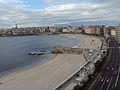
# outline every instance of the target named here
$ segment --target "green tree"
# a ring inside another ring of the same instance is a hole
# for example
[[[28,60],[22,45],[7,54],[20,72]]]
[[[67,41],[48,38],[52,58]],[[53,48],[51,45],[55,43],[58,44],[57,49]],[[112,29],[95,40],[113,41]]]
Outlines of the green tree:
[[[82,90],[82,87],[80,85],[76,85],[74,88],[74,90]]]

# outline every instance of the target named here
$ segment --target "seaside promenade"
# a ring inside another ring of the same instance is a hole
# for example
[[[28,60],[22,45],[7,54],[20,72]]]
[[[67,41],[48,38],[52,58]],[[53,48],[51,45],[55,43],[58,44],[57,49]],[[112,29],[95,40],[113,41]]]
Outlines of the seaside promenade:
[[[0,78],[0,90],[52,90],[61,83],[68,78],[80,68],[87,63],[86,59],[85,59],[83,54],[79,55],[75,54],[60,54],[56,55],[48,61],[47,62],[37,66],[28,70],[26,70],[16,73],[15,72],[10,74],[10,75],[3,77]],[[82,45],[79,46],[79,48],[87,48],[99,50],[102,44],[102,41],[98,38],[90,36],[81,35],[82,38],[83,36],[83,41]]]

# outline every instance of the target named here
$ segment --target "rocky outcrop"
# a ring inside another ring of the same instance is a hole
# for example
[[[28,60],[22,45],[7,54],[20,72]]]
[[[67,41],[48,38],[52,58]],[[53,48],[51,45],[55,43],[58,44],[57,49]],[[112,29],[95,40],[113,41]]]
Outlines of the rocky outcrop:
[[[84,49],[78,48],[54,48],[51,53],[56,54],[80,54],[78,55],[82,54],[83,50]]]

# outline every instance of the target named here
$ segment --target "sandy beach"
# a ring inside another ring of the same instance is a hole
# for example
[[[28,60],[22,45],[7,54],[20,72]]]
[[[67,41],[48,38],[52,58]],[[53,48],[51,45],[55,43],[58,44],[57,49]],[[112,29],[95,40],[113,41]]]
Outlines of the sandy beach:
[[[11,74],[8,76],[4,77],[0,79],[0,82],[4,83],[0,85],[0,90],[52,90],[54,88],[63,81],[76,71],[77,69],[83,66],[86,62],[86,61],[83,56],[84,55],[67,54],[63,54],[65,55],[58,55],[56,56],[51,60],[39,66],[38,66],[35,68],[29,69],[31,70],[21,72],[17,74]]]
[[[83,38],[83,43],[78,47],[82,48],[86,48],[99,50],[101,46],[102,42],[100,38],[92,36],[82,35],[81,35],[84,39]]]
[[[11,73],[11,74],[4,77],[0,78],[0,83],[3,83],[1,84],[0,85],[0,90],[52,90],[58,85],[66,79],[85,64],[87,63],[87,62],[84,57],[83,54],[79,55],[73,54],[61,54],[57,55],[53,58],[45,63],[44,63],[33,68],[28,69],[30,70],[25,70],[21,72],[15,73]],[[89,48],[98,49],[98,47],[100,47],[102,42],[98,38],[94,37],[87,36],[81,35],[82,39],[83,37],[83,41],[82,45],[78,46],[81,48]],[[94,41],[94,43],[92,45],[91,42],[93,39]]]

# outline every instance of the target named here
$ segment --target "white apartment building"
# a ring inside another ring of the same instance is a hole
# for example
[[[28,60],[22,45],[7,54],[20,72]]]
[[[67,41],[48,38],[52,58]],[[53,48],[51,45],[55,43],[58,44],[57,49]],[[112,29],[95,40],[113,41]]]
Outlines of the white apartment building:
[[[119,25],[115,27],[116,33],[117,38],[120,40],[120,23]]]

